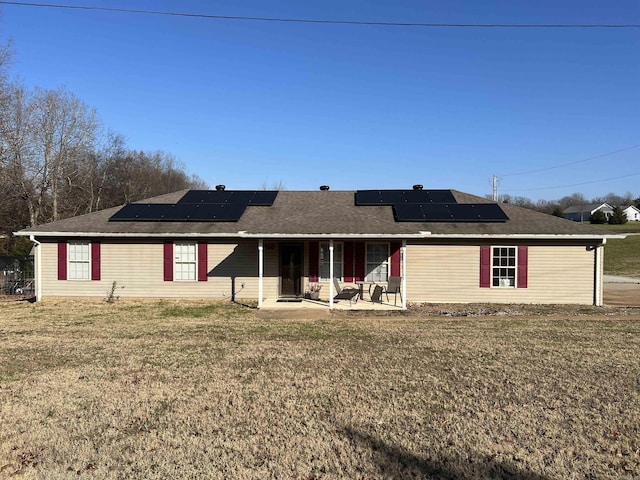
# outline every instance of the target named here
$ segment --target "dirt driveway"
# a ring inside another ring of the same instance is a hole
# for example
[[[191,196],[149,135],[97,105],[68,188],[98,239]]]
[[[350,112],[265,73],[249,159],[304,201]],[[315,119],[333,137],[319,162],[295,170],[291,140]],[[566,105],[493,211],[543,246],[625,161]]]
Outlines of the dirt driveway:
[[[608,306],[635,307],[640,307],[640,284],[628,283],[604,283],[604,304]]]

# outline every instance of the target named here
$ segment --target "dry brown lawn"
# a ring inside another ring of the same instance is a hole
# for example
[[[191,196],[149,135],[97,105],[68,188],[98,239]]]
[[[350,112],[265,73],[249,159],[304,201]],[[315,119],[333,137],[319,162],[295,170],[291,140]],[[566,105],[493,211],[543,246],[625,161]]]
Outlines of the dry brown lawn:
[[[295,479],[468,478],[527,479],[640,478],[640,313],[636,310],[581,308],[475,308],[432,307],[397,316],[337,315],[319,319],[260,317],[253,310],[229,304],[121,301],[117,303],[54,301],[37,304],[18,302],[0,304],[0,478],[291,478]]]

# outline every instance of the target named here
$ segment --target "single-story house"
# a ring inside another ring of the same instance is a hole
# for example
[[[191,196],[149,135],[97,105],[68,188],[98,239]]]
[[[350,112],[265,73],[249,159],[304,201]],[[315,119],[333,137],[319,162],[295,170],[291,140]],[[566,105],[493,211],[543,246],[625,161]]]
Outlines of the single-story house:
[[[588,222],[592,214],[598,211],[602,211],[607,219],[613,215],[613,207],[606,203],[595,203],[591,204],[571,206],[563,210],[563,214],[565,219],[581,222]]]
[[[321,296],[333,307],[334,277],[340,284],[360,282],[384,285],[390,277],[401,277],[401,303],[405,309],[408,302],[476,302],[602,305],[603,249],[607,239],[625,237],[509,204],[500,204],[455,190],[425,190],[418,185],[408,190],[331,191],[324,186],[318,191],[232,191],[220,186],[215,190],[186,190],[21,230],[15,234],[28,237],[35,243],[36,299],[52,297],[104,297],[115,280],[121,297],[241,299],[256,299],[260,307],[266,299],[301,297],[317,284],[322,285]]]
[[[623,212],[626,216],[628,221],[640,221],[640,209],[633,205],[629,205],[631,206],[621,207]]]

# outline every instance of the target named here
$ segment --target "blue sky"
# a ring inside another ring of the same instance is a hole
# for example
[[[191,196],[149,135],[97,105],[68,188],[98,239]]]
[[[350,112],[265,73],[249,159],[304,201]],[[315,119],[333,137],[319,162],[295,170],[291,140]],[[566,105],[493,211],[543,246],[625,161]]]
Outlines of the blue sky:
[[[315,189],[323,183],[334,189],[406,188],[418,182],[429,188],[452,188],[484,196],[492,191],[487,179],[495,173],[502,178],[499,192],[553,200],[577,191],[591,197],[611,192],[640,194],[640,171],[640,148],[537,173],[514,175],[574,162],[640,144],[640,29],[503,29],[352,26],[216,20],[0,5],[0,39],[13,38],[17,58],[11,71],[27,85],[53,88],[62,85],[97,110],[105,126],[125,135],[131,148],[168,151],[211,185],[222,183],[233,189],[250,189],[281,182],[290,190]],[[303,2],[291,0],[154,0],[56,0],[48,3],[181,12],[217,15],[439,23],[640,23],[640,4],[637,0],[601,1],[456,1],[404,0]],[[580,185],[576,184],[623,176],[618,179]]]

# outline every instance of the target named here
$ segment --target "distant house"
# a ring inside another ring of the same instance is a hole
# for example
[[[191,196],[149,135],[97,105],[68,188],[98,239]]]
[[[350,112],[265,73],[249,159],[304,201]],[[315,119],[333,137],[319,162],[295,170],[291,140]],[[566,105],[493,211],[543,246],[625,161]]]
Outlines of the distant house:
[[[22,230],[17,235],[30,237],[35,244],[37,299],[57,297],[104,297],[115,280],[126,297],[164,298],[255,299],[260,307],[262,302],[303,298],[312,288],[322,284],[320,297],[330,309],[335,296],[334,282],[386,285],[392,277],[401,277],[401,305],[405,309],[407,302],[476,302],[556,304],[569,303],[602,305],[603,249],[607,238],[624,238],[592,227],[508,204],[499,204],[455,190],[422,190],[418,184],[411,190],[394,190],[318,191],[226,191],[183,191]]]
[[[640,221],[640,209],[635,206],[631,205],[626,207],[621,207],[626,216],[628,221]]]
[[[581,222],[585,222],[589,221],[591,215],[597,211],[602,211],[607,219],[613,215],[613,207],[606,203],[596,203],[592,204],[588,204],[575,206],[571,206],[562,211],[565,219]]]

